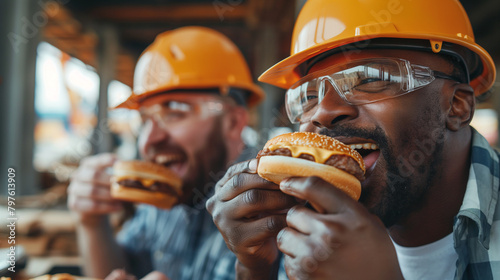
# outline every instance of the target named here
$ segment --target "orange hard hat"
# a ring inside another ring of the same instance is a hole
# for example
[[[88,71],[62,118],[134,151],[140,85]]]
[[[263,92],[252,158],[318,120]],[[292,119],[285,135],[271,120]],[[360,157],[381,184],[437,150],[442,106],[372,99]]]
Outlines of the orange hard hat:
[[[133,94],[124,102],[114,108],[138,109],[144,99],[157,93],[176,90],[211,89],[218,88],[221,94],[228,94],[233,88],[246,92],[246,102],[248,106],[254,106],[264,99],[265,95],[260,87],[254,84],[247,64],[243,56],[235,44],[224,35],[214,30],[203,27],[191,26],[176,29],[159,34],[154,41],[141,55],[136,65],[134,76]]]
[[[436,53],[446,53],[447,46],[468,53],[461,58],[468,67],[470,84],[474,88],[476,96],[488,91],[492,86],[495,80],[496,72],[494,62],[488,53],[475,42],[472,27],[465,11],[458,0],[360,0],[356,1],[336,0],[308,0],[301,11],[295,24],[292,41],[291,55],[269,69],[259,77],[259,81],[287,89],[304,76],[304,66],[319,55],[331,50],[341,51],[346,46],[356,46],[360,49],[381,38],[397,41],[426,42],[426,48]]]

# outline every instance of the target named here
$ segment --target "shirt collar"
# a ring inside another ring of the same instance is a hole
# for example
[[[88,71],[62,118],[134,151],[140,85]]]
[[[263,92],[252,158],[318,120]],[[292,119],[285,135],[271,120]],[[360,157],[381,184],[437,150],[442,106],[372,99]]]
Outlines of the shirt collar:
[[[467,220],[471,220],[477,225],[477,237],[479,242],[487,249],[489,248],[489,235],[497,202],[499,189],[499,159],[497,153],[490,146],[486,139],[474,129],[472,129],[472,141],[471,162],[468,181],[462,205],[457,216],[456,222],[454,227],[456,232],[455,241],[465,240],[467,235],[475,233],[476,229],[472,229],[468,224]]]

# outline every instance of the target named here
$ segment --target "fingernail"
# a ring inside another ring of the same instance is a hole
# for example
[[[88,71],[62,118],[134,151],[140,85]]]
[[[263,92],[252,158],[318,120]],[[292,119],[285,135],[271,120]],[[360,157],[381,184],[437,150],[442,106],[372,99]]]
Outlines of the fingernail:
[[[281,242],[283,237],[285,233],[285,231],[283,228],[277,235],[276,239],[279,244]]]
[[[285,179],[281,181],[280,184],[280,189],[283,190],[290,189],[290,184],[288,179]]]
[[[248,165],[248,170],[251,172],[255,172],[257,171],[257,167],[258,163],[257,159],[254,159],[250,160],[250,161]]]

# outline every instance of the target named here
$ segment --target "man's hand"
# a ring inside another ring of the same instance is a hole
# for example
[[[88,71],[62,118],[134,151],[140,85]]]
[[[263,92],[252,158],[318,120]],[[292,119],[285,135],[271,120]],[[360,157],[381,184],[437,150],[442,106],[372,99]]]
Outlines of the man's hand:
[[[129,274],[123,269],[114,269],[109,275],[104,278],[104,280],[137,280],[137,279],[134,275],[130,274]]]
[[[75,171],[68,189],[68,208],[78,215],[78,224],[77,229],[79,250],[83,260],[83,270],[86,276],[97,278],[103,278],[110,274],[110,271],[118,267],[127,267],[127,260],[124,252],[115,240],[114,233],[108,218],[108,214],[118,211],[123,210],[122,202],[112,198],[110,194],[110,180],[111,174],[105,170],[112,166],[117,159],[113,154],[101,154],[95,156],[89,157],[81,161],[79,168]]]
[[[125,270],[121,269],[115,269],[103,280],[137,280],[137,279],[134,275],[128,274]],[[158,271],[154,271],[141,278],[141,280],[169,280],[169,278],[164,274]]]
[[[359,203],[355,201],[339,190],[323,180],[316,177],[292,178],[281,182],[280,189],[285,193],[309,201],[316,211],[301,206],[297,206],[288,211],[287,220],[288,227],[283,229],[279,234],[277,238],[279,248],[285,255],[285,268],[290,279],[403,279],[399,266],[396,253],[387,231],[381,221],[375,216],[370,213]]]
[[[286,211],[298,203],[293,197],[286,195],[280,191],[278,186],[261,178],[256,173],[257,159],[235,164],[230,168],[222,179],[217,183],[215,195],[207,201],[207,209],[212,215],[215,223],[221,232],[230,250],[234,252],[238,259],[237,267],[239,279],[275,279],[279,263],[276,236],[279,231],[286,226]]]
[[[122,210],[122,202],[113,199],[110,194],[110,179],[111,175],[105,170],[113,165],[116,160],[116,156],[112,154],[101,154],[95,156],[89,157],[81,161],[80,165],[73,175],[72,180],[68,188],[68,207],[74,212],[78,213],[81,219],[94,216],[100,216]]]
[[[154,271],[141,278],[141,280],[170,280],[166,275],[158,271]]]

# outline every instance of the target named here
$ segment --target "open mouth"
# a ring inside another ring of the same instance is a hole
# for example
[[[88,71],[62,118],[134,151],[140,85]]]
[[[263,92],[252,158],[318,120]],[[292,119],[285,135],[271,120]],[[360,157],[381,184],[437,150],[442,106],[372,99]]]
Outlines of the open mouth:
[[[380,154],[380,150],[378,145],[373,143],[357,143],[355,144],[349,144],[350,148],[355,150],[362,156],[365,163],[365,166],[367,170],[368,170],[374,165],[378,158]]]
[[[377,144],[371,143],[365,143],[361,144],[349,144],[350,148],[355,150],[363,157],[374,151],[379,150],[379,148]]]
[[[155,156],[154,161],[156,163],[164,166],[170,169],[180,176],[183,176],[185,164],[184,164],[186,160],[185,156],[181,154],[159,154]]]
[[[154,160],[157,164],[163,165],[168,167],[168,165],[178,162],[183,161],[184,157],[178,154],[173,155],[163,154],[159,154],[161,155],[157,155]]]

